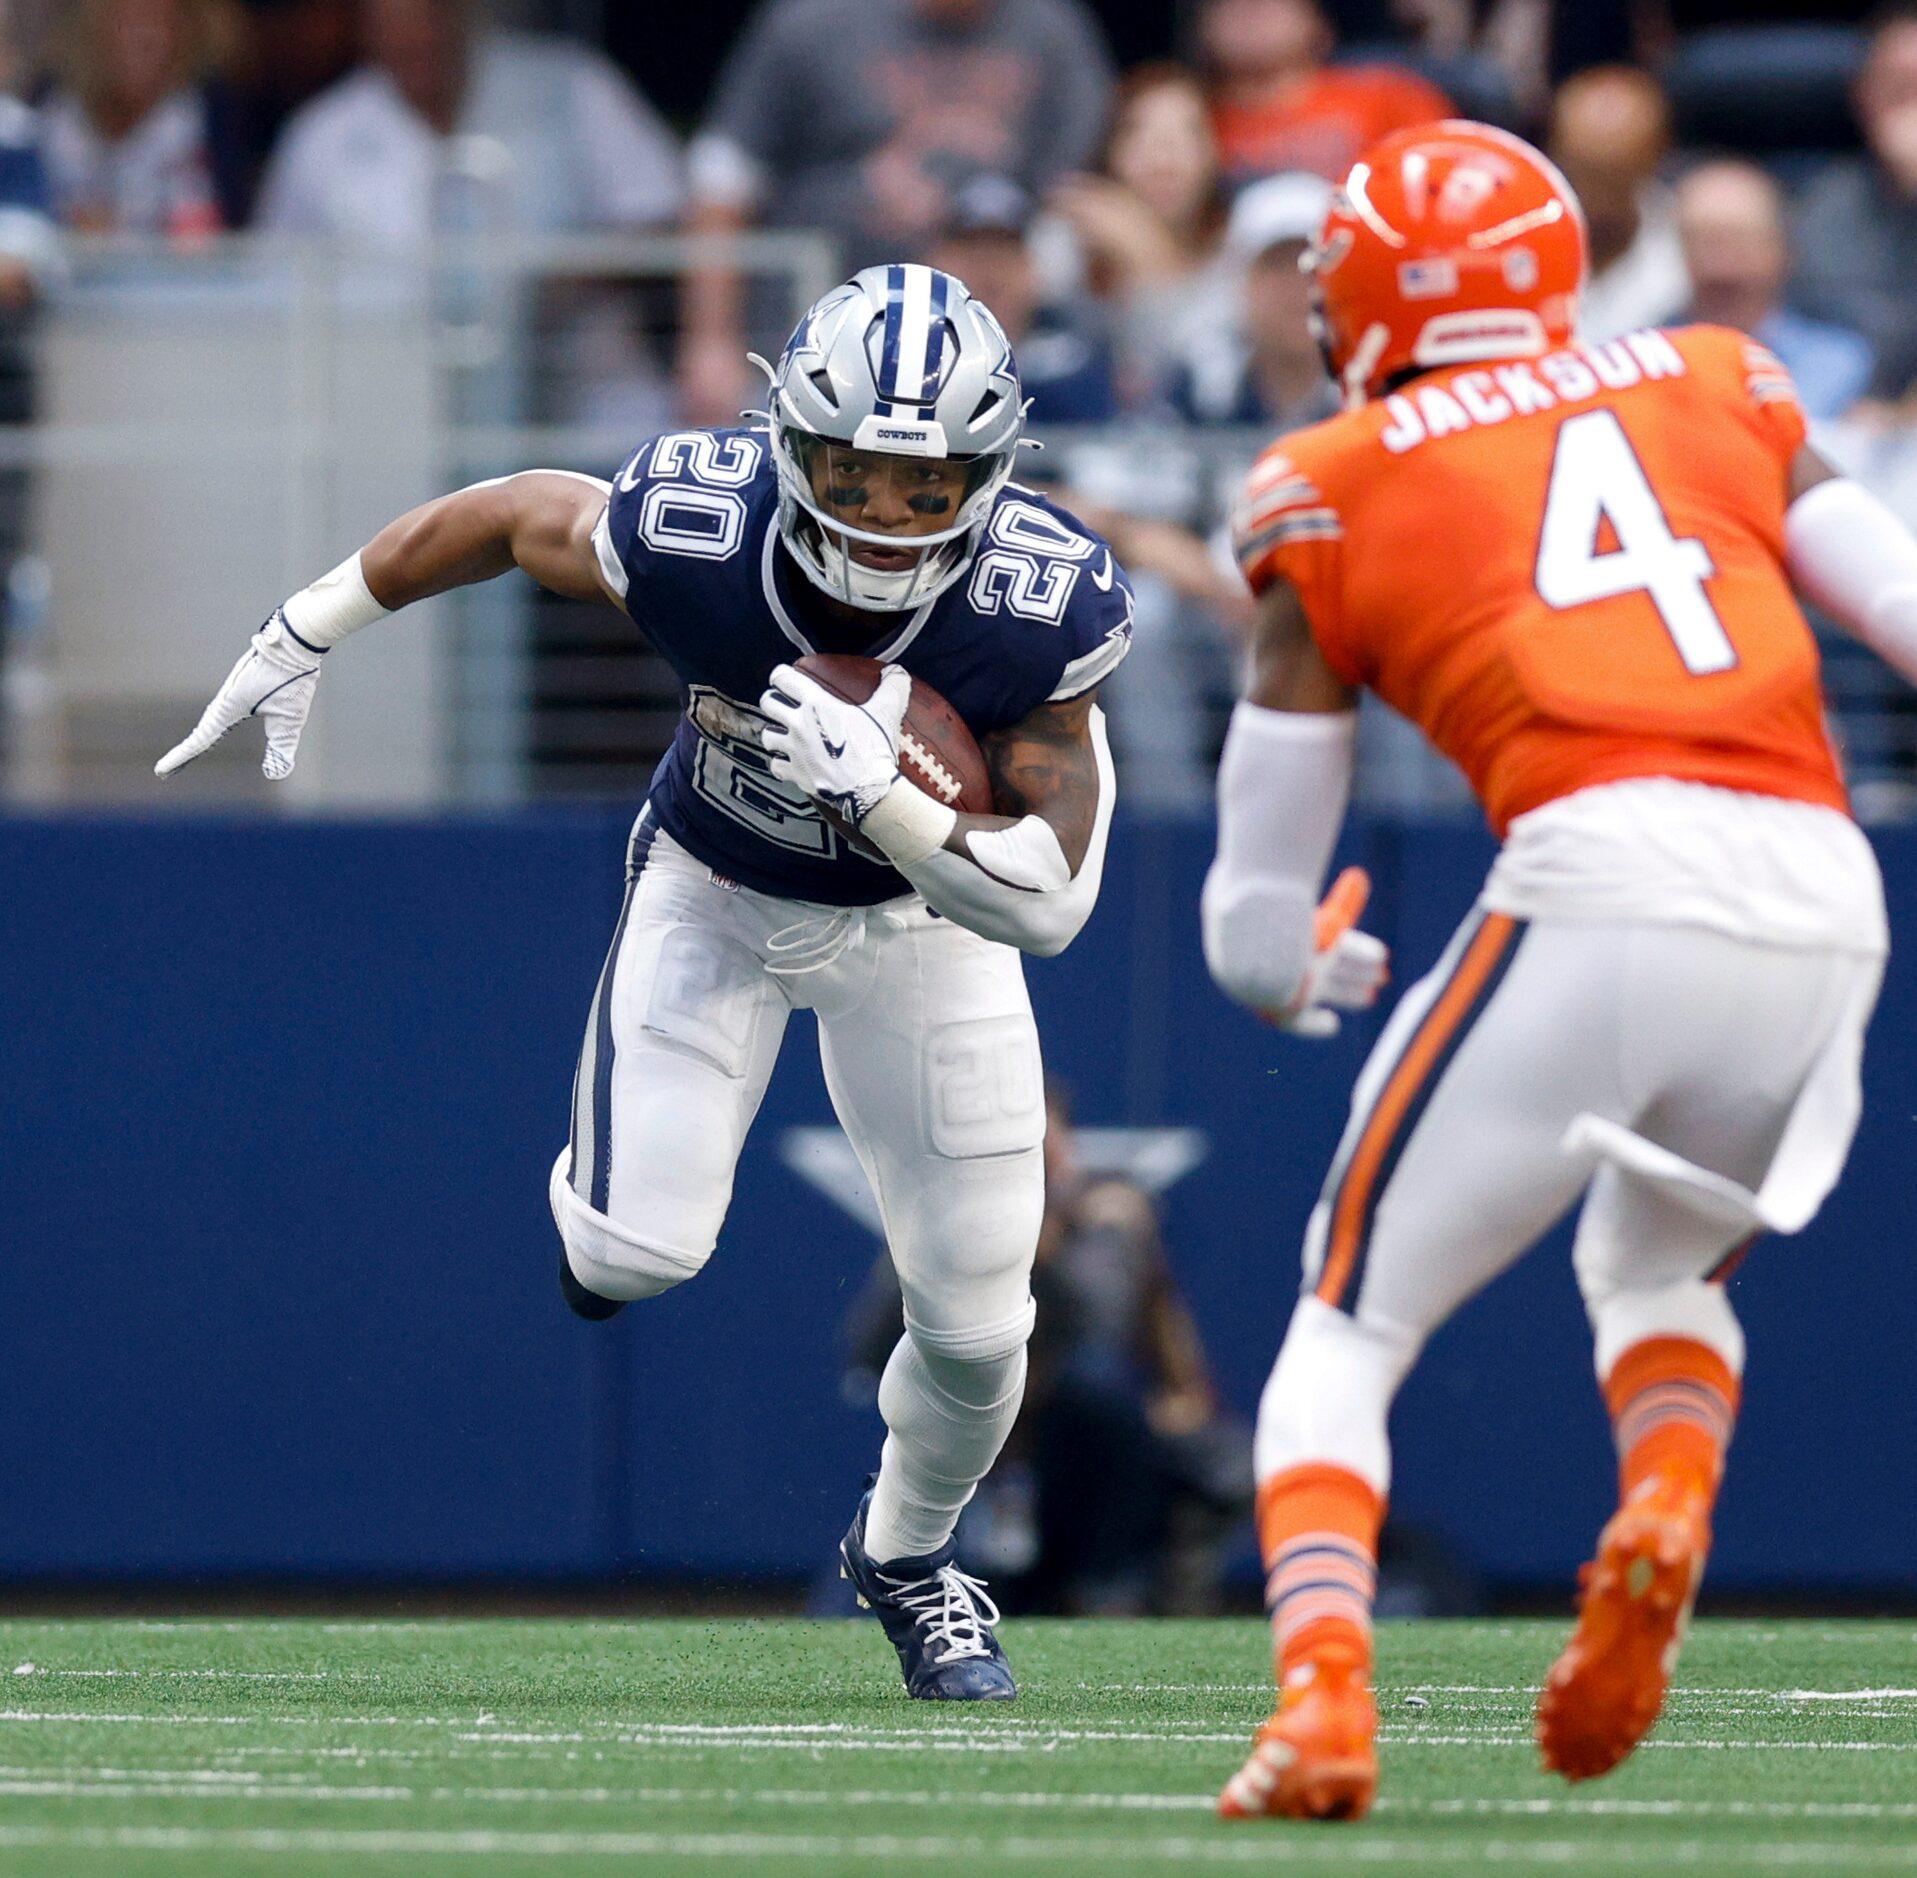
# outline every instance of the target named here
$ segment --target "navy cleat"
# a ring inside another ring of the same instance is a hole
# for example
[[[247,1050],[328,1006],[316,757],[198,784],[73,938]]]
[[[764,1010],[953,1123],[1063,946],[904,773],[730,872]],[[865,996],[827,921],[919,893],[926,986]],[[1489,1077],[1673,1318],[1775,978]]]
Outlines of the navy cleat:
[[[566,1304],[578,1316],[589,1321],[606,1321],[624,1308],[625,1301],[603,1297],[581,1284],[573,1273],[563,1245],[559,1254],[559,1284]]]
[[[953,1540],[930,1555],[893,1560],[881,1567],[865,1551],[864,1530],[871,1496],[869,1488],[840,1547],[842,1575],[853,1583],[861,1606],[874,1611],[897,1651],[907,1692],[914,1699],[960,1701],[1012,1700],[1018,1691],[1006,1658],[991,1628],[1001,1617],[997,1608],[984,1593],[984,1582],[958,1570]]]

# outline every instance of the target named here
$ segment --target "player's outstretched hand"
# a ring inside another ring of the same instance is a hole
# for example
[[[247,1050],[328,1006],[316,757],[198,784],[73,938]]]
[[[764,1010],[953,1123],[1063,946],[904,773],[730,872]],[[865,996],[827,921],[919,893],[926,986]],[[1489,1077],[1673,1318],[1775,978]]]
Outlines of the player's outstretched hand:
[[[1285,1011],[1272,1014],[1273,1023],[1302,1037],[1321,1039],[1336,1035],[1340,1027],[1339,1011],[1369,1009],[1389,979],[1389,952],[1383,941],[1356,928],[1370,896],[1370,878],[1363,868],[1349,867],[1340,874],[1316,911],[1313,958],[1297,996]]]
[[[309,713],[323,655],[309,649],[292,636],[278,610],[254,635],[191,734],[157,761],[154,773],[165,778],[206,752],[242,719],[255,715],[263,719],[267,742],[261,768],[270,780],[281,780],[293,770],[299,739]]]
[[[850,703],[787,663],[775,668],[758,707],[768,721],[759,734],[773,774],[857,826],[898,779],[901,729],[911,694],[911,676],[901,667],[889,664],[864,705]]]

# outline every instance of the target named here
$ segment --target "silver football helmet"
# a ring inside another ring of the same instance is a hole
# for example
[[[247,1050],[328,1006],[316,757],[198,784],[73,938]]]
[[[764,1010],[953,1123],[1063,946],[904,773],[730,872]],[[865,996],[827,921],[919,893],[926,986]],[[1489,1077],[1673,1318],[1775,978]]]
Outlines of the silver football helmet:
[[[870,267],[822,298],[805,316],[769,374],[769,434],[779,480],[778,526],[789,549],[809,579],[829,596],[865,610],[893,612],[914,609],[950,587],[970,564],[998,493],[1011,475],[1024,423],[1024,400],[1011,347],[995,318],[956,278],[921,264]],[[924,532],[870,530],[844,519],[846,510],[875,511],[944,522]]]

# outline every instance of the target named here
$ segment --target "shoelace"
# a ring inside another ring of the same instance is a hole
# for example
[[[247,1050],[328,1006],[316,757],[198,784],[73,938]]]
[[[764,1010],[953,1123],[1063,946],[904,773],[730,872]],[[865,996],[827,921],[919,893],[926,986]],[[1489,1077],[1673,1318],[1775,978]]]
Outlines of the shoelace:
[[[898,1596],[896,1602],[910,1613],[929,1645],[945,1645],[944,1654],[931,1658],[936,1666],[993,1655],[985,1632],[1002,1618],[999,1609],[985,1593],[985,1582],[949,1565],[941,1568],[927,1586]]]

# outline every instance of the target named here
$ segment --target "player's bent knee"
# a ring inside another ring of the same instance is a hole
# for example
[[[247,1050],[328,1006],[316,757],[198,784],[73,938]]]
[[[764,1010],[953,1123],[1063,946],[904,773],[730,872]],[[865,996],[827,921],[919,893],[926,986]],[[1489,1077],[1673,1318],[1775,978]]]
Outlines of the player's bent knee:
[[[1745,1356],[1745,1337],[1723,1287],[1700,1278],[1640,1289],[1617,1288],[1597,1297],[1587,1296],[1587,1310],[1595,1340],[1595,1366],[1600,1381],[1608,1377],[1622,1355],[1637,1344],[1656,1338],[1675,1338],[1701,1343],[1718,1354],[1734,1376],[1742,1376]]]
[[[1318,1462],[1339,1466],[1359,1475],[1381,1493],[1389,1486],[1390,1464],[1386,1427],[1391,1401],[1418,1354],[1422,1342],[1410,1333],[1367,1324],[1308,1296],[1300,1301],[1260,1401],[1255,1440],[1255,1467],[1261,1481],[1289,1467]]]
[[[628,1302],[655,1296],[697,1275],[710,1257],[711,1245],[698,1249],[670,1246],[615,1221],[580,1198],[569,1183],[570,1150],[565,1150],[556,1161],[549,1185],[550,1203],[573,1276],[584,1288],[604,1298]]]

